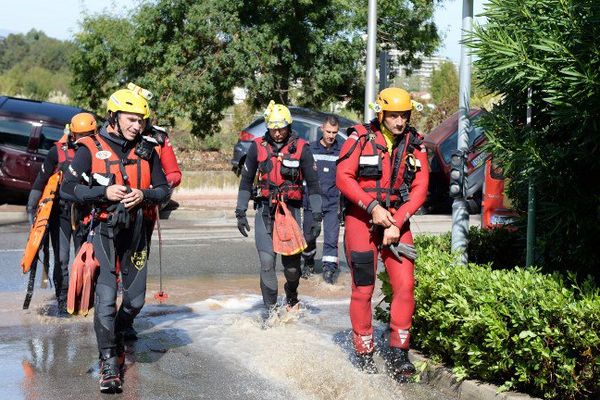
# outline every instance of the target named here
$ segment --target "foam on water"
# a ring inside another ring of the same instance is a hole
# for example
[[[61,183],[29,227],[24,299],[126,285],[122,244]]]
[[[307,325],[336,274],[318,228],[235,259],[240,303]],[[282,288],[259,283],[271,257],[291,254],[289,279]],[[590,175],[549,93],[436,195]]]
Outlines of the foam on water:
[[[178,318],[177,327],[186,331],[193,341],[193,346],[212,349],[228,359],[235,361],[252,372],[298,394],[298,398],[335,399],[360,398],[369,399],[403,398],[396,383],[384,374],[368,375],[361,372],[349,361],[352,348],[349,337],[348,299],[338,300],[323,300],[304,297],[302,310],[298,312],[288,312],[282,309],[265,323],[261,296],[255,295],[239,296],[218,296],[188,305],[194,315]],[[172,324],[172,319],[156,326],[159,330],[162,324]]]

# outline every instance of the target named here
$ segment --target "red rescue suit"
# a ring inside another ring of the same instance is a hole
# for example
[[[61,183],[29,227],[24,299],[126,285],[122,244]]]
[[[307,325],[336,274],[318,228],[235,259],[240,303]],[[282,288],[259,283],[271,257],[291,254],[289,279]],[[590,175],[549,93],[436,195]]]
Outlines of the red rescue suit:
[[[303,195],[303,188],[302,184],[303,178],[300,162],[303,148],[307,141],[297,137],[292,137],[285,146],[277,152],[273,152],[271,145],[266,141],[264,137],[260,137],[255,140],[257,147],[258,177],[257,180],[257,198],[267,199],[273,202],[279,198],[284,201],[292,200],[297,201],[302,201]]]
[[[345,252],[352,274],[352,294],[350,306],[350,314],[353,330],[353,340],[356,351],[361,354],[373,352],[373,337],[371,300],[374,289],[379,252],[388,273],[393,290],[393,297],[391,305],[391,322],[390,347],[409,349],[410,333],[414,308],[414,262],[403,255],[399,261],[387,247],[382,247],[383,227],[372,225],[370,212],[377,203],[391,212],[400,231],[400,242],[413,245],[409,219],[423,204],[427,195],[429,176],[427,153],[421,142],[422,137],[410,128],[397,137],[390,155],[377,120],[373,120],[368,129],[362,125],[355,126],[348,131],[353,131],[341,149],[336,174],[336,184],[347,202],[345,217]]]
[[[161,146],[156,146],[155,148],[160,158],[162,168],[165,174],[168,183],[171,188],[177,187],[181,182],[182,173],[178,165],[177,159],[174,152],[172,145],[168,137],[166,137],[164,142]]]
[[[57,172],[62,169],[64,165],[68,166],[74,158],[75,153],[75,149],[68,146],[67,142],[58,141],[54,144],[57,148],[58,161],[55,168],[55,172]]]

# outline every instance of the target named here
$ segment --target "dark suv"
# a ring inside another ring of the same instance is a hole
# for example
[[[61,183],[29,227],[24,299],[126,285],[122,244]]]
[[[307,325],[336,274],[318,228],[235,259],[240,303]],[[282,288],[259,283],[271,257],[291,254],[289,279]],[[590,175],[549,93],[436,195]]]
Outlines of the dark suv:
[[[0,202],[11,201],[21,202],[25,198],[33,183],[49,150],[54,144],[63,135],[65,126],[75,114],[86,111],[81,108],[47,102],[0,96],[0,186],[1,194]]]
[[[321,134],[320,127],[328,114],[304,108],[291,106],[289,109],[292,115],[292,130],[301,137],[310,142],[315,141]],[[256,138],[264,135],[267,129],[262,116],[255,120],[238,134],[240,138],[234,147],[233,156],[231,160],[232,170],[238,175],[244,162],[249,148],[252,141]],[[339,131],[338,135],[345,140],[346,138],[345,131],[351,126],[357,124],[357,122],[338,116],[340,123]]]

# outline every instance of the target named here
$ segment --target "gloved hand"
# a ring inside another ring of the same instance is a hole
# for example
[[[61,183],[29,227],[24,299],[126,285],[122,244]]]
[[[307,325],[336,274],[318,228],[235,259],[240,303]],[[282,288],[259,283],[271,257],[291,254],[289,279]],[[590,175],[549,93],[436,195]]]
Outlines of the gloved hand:
[[[310,231],[310,234],[313,240],[316,240],[320,234],[321,232],[322,213],[313,213],[313,220]]]
[[[30,224],[33,224],[37,211],[38,204],[40,199],[42,195],[42,191],[40,190],[32,189],[30,192],[26,209],[28,217]]]
[[[414,262],[415,258],[416,260],[417,254],[415,246],[408,244],[399,242],[388,246],[398,260],[400,260],[400,256],[402,255]]]
[[[250,231],[250,227],[248,221],[246,217],[246,212],[243,210],[236,209],[235,211],[235,215],[237,219],[237,226],[240,232],[243,236],[248,237],[248,232]]]
[[[33,207],[27,206],[26,209],[29,223],[32,224],[33,224],[35,217],[37,213],[37,206]]]

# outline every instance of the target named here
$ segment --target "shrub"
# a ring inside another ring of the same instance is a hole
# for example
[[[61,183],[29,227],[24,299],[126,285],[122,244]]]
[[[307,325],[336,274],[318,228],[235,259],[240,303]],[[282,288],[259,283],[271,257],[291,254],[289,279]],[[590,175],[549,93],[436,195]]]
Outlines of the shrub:
[[[412,327],[414,347],[451,365],[457,376],[475,378],[501,385],[503,390],[514,389],[548,399],[574,399],[595,398],[600,395],[600,293],[589,279],[579,286],[567,284],[565,279],[558,274],[547,275],[534,268],[516,268],[512,270],[493,270],[490,265],[460,265],[455,263],[456,257],[448,252],[447,237],[417,237],[416,243],[419,253],[416,271],[416,308]],[[384,289],[389,294],[389,286],[384,275]],[[381,309],[378,316],[389,317]]]

